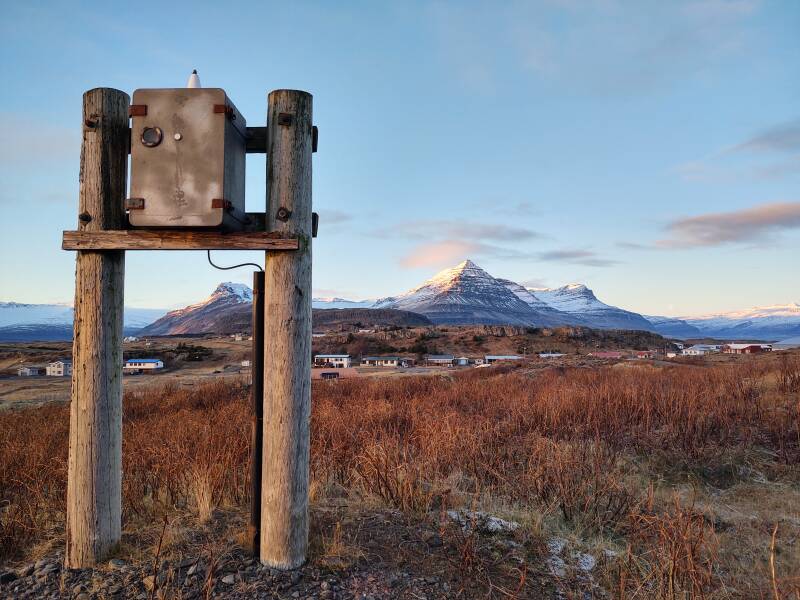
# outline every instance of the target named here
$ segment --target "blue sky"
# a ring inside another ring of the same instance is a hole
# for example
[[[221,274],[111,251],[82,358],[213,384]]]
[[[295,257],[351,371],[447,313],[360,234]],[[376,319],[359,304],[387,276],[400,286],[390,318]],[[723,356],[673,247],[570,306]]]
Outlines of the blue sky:
[[[228,2],[64,2],[4,3],[0,42],[0,120],[6,139],[0,150],[0,299],[28,302],[70,301],[74,282],[74,256],[60,250],[60,231],[75,228],[82,92],[93,87],[181,87],[194,67],[206,86],[224,88],[251,125],[264,125],[267,91],[278,88],[305,89],[314,95],[314,120],[321,130],[319,151],[314,157],[314,204],[322,219],[314,250],[314,293],[360,298],[400,293],[441,269],[469,257],[495,275],[534,285],[588,284],[604,301],[649,314],[681,315],[800,301],[800,3],[790,0],[698,0],[682,2],[595,0],[543,0],[536,2]],[[173,308],[203,298],[223,279],[250,282],[247,270],[223,273],[209,267],[203,253],[130,252],[126,264],[126,305]],[[264,157],[248,156],[248,211],[264,208]],[[215,261],[224,264],[262,258],[256,253],[216,252]]]

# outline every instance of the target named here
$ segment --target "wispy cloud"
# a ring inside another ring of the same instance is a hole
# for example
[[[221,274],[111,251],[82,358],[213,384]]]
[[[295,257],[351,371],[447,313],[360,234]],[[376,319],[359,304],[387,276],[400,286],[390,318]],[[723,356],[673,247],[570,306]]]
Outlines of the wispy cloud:
[[[478,241],[451,239],[446,239],[438,241],[423,243],[416,246],[399,261],[401,266],[407,268],[434,267],[445,267],[466,259],[473,259],[490,258],[506,260],[521,260],[534,258],[536,254],[516,249],[512,249]]]
[[[320,210],[320,223],[326,225],[339,225],[350,222],[353,218],[351,214],[338,210]]]
[[[501,224],[483,223],[461,220],[417,220],[398,224],[389,229],[382,230],[377,234],[382,237],[388,234],[398,235],[410,239],[451,238],[467,238],[477,241],[483,240],[502,241],[521,241],[534,239],[540,237],[540,234],[528,228]]]
[[[666,229],[670,235],[666,238],[656,241],[655,246],[661,248],[687,248],[717,246],[725,244],[762,241],[768,234],[775,234],[784,230],[800,228],[800,202],[777,202],[732,212],[716,213],[680,218],[668,224]]]
[[[408,268],[443,266],[468,258],[501,258],[511,260],[532,257],[531,253],[509,245],[519,244],[539,238],[540,234],[526,227],[491,223],[486,223],[463,220],[444,220],[433,219],[404,222],[376,232],[379,237],[393,236],[415,241],[422,241],[400,259],[401,266]]]
[[[729,149],[730,152],[748,151],[767,152],[787,152],[791,153],[800,152],[800,118],[775,125],[756,133],[749,138]]]
[[[582,249],[561,249],[544,252],[538,254],[539,259],[545,261],[567,262],[586,266],[599,267],[611,266],[619,263],[619,261],[603,258],[593,251]]]
[[[407,255],[400,260],[400,265],[406,268],[437,267],[445,266],[472,256],[485,253],[487,249],[483,244],[472,242],[456,240],[445,240],[437,242],[422,244],[416,247]]]
[[[703,158],[679,165],[675,170],[686,180],[709,181],[731,181],[744,177],[754,179],[776,179],[800,173],[800,119],[792,119],[765,128],[754,133],[742,141],[720,149]],[[760,160],[760,164],[742,166],[742,160]],[[777,163],[775,155],[784,155]]]

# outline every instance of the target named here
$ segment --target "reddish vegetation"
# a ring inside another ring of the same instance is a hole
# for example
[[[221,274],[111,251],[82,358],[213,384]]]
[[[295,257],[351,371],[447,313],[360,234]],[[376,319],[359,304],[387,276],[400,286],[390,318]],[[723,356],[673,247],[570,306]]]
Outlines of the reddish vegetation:
[[[658,500],[643,479],[695,477],[716,486],[731,485],[738,475],[731,465],[747,463],[757,452],[770,457],[758,465],[770,477],[796,482],[800,450],[799,366],[795,362],[766,359],[716,367],[553,369],[531,376],[524,367],[471,370],[455,376],[384,378],[315,382],[312,424],[312,475],[318,496],[335,485],[355,496],[369,495],[404,511],[419,513],[435,508],[491,502],[520,511],[553,511],[563,523],[589,534],[622,540],[629,554],[608,574],[620,597],[647,579],[650,591],[682,590],[699,596],[739,578],[718,564],[714,524],[686,502]],[[245,386],[214,383],[190,390],[167,387],[126,395],[124,417],[124,504],[126,520],[187,507],[206,519],[215,506],[246,504],[249,421]],[[35,542],[63,534],[68,414],[66,406],[52,406],[0,415],[0,547],[6,560],[22,555]],[[765,580],[752,583],[759,592],[772,584]]]

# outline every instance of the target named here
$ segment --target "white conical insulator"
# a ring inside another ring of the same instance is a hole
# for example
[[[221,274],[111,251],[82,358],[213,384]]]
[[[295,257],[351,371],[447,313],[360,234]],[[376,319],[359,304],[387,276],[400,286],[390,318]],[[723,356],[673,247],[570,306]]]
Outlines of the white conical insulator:
[[[199,78],[197,74],[197,70],[195,68],[190,76],[187,83],[187,88],[202,88]]]

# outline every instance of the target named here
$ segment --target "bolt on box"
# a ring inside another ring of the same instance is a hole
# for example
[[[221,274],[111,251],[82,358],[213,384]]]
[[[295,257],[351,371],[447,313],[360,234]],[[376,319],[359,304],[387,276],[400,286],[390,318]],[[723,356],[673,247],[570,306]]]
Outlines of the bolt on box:
[[[177,88],[173,89],[139,89],[134,92],[131,108],[131,163],[130,196],[126,201],[130,225],[134,227],[153,228],[212,228],[228,230],[241,230],[245,222],[245,172],[247,131],[245,120],[221,88]]]

